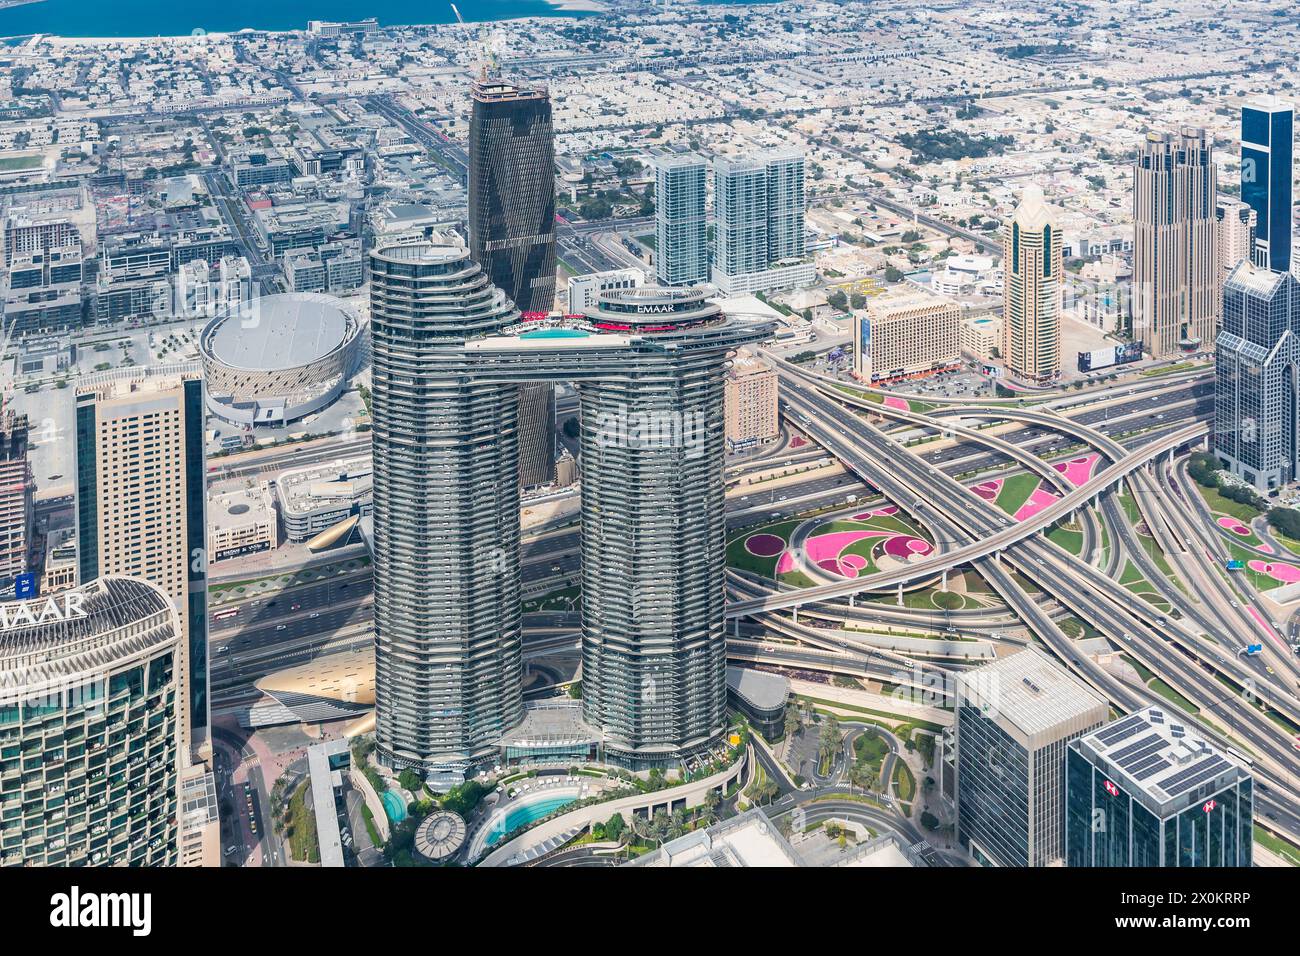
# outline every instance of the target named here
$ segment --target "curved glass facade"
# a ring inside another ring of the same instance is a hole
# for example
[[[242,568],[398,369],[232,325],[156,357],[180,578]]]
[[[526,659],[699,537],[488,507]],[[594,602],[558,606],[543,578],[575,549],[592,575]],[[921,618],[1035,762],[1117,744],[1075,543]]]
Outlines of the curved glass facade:
[[[394,766],[436,771],[461,769],[493,752],[501,735],[521,718],[521,613],[519,589],[518,386],[476,384],[462,347],[468,337],[496,332],[518,315],[462,247],[419,245],[383,249],[372,255],[373,491],[377,736],[380,758]]]
[[[0,864],[7,866],[174,865],[178,862],[178,781],[177,658],[181,640],[180,620],[172,602],[158,587],[133,578],[104,577],[74,591],[32,601],[0,606],[0,669],[6,680],[0,695]]]

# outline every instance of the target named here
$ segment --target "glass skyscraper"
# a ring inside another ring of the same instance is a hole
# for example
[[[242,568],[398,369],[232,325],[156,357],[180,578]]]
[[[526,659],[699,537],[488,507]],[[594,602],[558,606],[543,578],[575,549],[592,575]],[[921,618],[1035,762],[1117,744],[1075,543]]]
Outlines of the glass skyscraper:
[[[1265,493],[1300,477],[1300,402],[1292,371],[1300,361],[1300,283],[1289,273],[1273,272],[1243,260],[1224,283],[1222,328],[1216,342],[1216,380],[1214,450],[1226,470]]]
[[[462,246],[449,243],[391,246],[372,252],[373,492],[377,746],[380,758],[390,766],[454,774],[494,752],[500,736],[521,718],[521,613],[519,583],[518,384],[474,384],[473,363],[463,348],[470,337],[494,334],[518,319],[518,312]]]
[[[638,288],[605,291],[583,317],[523,321],[461,247],[444,243],[391,247],[372,254],[372,338],[374,378],[374,551],[378,752],[392,766],[413,766],[452,778],[493,755],[506,733],[522,719],[520,638],[519,493],[513,477],[517,459],[517,389],[521,383],[572,380],[578,388],[583,428],[582,545],[583,712],[587,727],[566,728],[564,740],[599,742],[608,758],[634,766],[665,765],[716,741],[725,728],[723,383],[728,355],[771,334],[771,324],[735,322],[693,289]]]
[[[714,164],[714,208],[715,236],[712,281],[724,294],[731,295],[799,286],[810,283],[815,274],[812,263],[806,259],[805,220],[806,207],[804,155],[797,151],[780,151],[743,158],[718,158]]]
[[[1022,867],[1053,865],[1064,857],[1064,780],[1065,754],[1067,742],[1104,724],[1109,706],[1084,685],[1037,650],[1030,649],[960,675],[957,680],[956,733],[957,836],[960,843],[983,865]]]
[[[1066,824],[1067,866],[1081,867],[1250,867],[1253,848],[1253,782],[1250,774],[1231,757],[1210,746],[1184,715],[1156,706],[1133,714],[1069,743],[1066,779]]]
[[[172,599],[160,587],[134,578],[105,576],[44,599],[0,605],[0,672],[6,677],[0,698],[0,866],[175,866],[179,861],[179,772],[185,761],[178,749],[180,723],[179,664],[183,657],[181,620]]]
[[[548,92],[485,79],[473,84],[469,138],[468,233],[471,256],[522,313],[548,314],[555,308],[556,248],[554,136],[551,105]],[[530,385],[520,389],[520,484],[525,487],[548,483],[555,478],[554,389],[548,385]]]
[[[707,164],[702,157],[689,153],[655,157],[656,185],[655,199],[656,241],[655,260],[657,281],[664,286],[691,285],[707,281],[709,265],[706,212],[706,180]]]
[[[1277,272],[1288,272],[1291,267],[1294,141],[1294,105],[1274,98],[1248,101],[1242,108],[1240,144],[1241,176],[1241,199],[1258,214],[1253,261],[1256,265]]]

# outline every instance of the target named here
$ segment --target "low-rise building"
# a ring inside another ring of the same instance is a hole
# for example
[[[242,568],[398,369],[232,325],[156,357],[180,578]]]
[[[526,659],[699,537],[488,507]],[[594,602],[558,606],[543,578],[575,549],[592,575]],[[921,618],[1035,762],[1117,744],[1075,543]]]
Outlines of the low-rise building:
[[[276,489],[285,536],[289,541],[297,543],[305,542],[352,517],[363,517],[370,514],[372,503],[372,475],[370,458],[364,457],[305,467],[284,472],[278,477]]]
[[[261,484],[256,487],[209,495],[208,543],[210,559],[216,561],[274,549],[278,543],[277,525],[273,498],[267,484]]]

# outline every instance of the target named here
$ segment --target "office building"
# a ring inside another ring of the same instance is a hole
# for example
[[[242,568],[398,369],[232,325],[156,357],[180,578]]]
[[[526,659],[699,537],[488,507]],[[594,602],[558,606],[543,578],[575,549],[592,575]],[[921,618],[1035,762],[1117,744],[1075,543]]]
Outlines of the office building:
[[[729,353],[771,335],[771,325],[730,320],[698,290],[649,288],[608,292],[582,318],[521,322],[516,311],[464,249],[448,238],[437,243],[383,248],[372,254],[374,553],[378,753],[389,765],[420,767],[442,780],[453,780],[496,753],[504,734],[522,721],[518,469],[518,384],[572,380],[578,386],[582,421],[583,675],[582,725],[555,732],[578,751],[601,741],[607,758],[636,766],[667,765],[717,741],[725,728],[723,386]]]
[[[350,239],[334,243],[327,243],[315,249],[303,249],[286,252],[283,261],[284,274],[290,293],[308,292],[341,294],[353,291],[364,283],[364,268],[360,240]]]
[[[1204,129],[1184,128],[1177,134],[1149,132],[1134,161],[1133,335],[1150,355],[1158,359],[1204,347],[1214,341],[1220,309],[1219,293],[1221,278],[1216,250],[1218,223],[1215,210],[1217,176],[1210,139]]]
[[[806,255],[804,222],[806,207],[803,153],[784,151],[737,159],[717,159],[714,164],[715,241],[712,282],[726,296],[798,287],[811,284],[815,277],[815,268]]]
[[[469,135],[468,236],[470,253],[494,286],[503,291],[522,314],[549,314],[555,307],[556,260],[555,237],[555,161],[551,103],[546,90],[521,88],[500,81],[484,79],[475,83],[471,92],[472,110]],[[548,385],[529,385],[520,392],[520,484],[525,487],[550,483],[554,478],[555,443],[554,390]]]
[[[1031,648],[959,675],[956,681],[956,741],[957,839],[981,865],[1035,867],[1059,864],[1065,854],[1065,753],[1068,742],[1105,724],[1110,709],[1106,702],[1040,651]]]
[[[912,286],[871,298],[864,309],[856,310],[853,317],[854,351],[854,372],[857,377],[868,382],[899,379],[938,371],[959,364],[961,355],[961,306],[949,299]]]
[[[178,678],[183,654],[182,626],[172,599],[158,587],[138,579],[110,575],[86,581],[77,589],[34,600],[0,605],[0,672],[7,678],[0,692],[0,801],[6,809],[0,824],[0,866],[171,866],[179,863],[178,776],[184,759],[178,751],[180,710]]]
[[[1215,210],[1217,230],[1216,249],[1221,281],[1243,260],[1252,258],[1258,216],[1254,209],[1240,201],[1229,197],[1219,197]]]
[[[254,210],[252,218],[254,227],[272,257],[280,257],[290,250],[301,249],[316,249],[328,243],[348,238],[352,233],[349,203],[340,201],[312,200],[288,203],[264,209]]]
[[[1277,272],[1289,272],[1292,262],[1294,129],[1294,105],[1273,97],[1248,102],[1242,106],[1240,148],[1241,172],[1241,199],[1255,211],[1257,219],[1253,258],[1256,265]]]
[[[28,457],[29,427],[27,416],[15,413],[11,408],[0,410],[0,587],[6,587],[14,582],[15,577],[28,569],[32,513],[33,478]]]
[[[646,275],[641,269],[629,268],[569,277],[567,288],[567,313],[572,314],[580,314],[586,309],[594,305],[601,293],[614,290],[640,288],[646,282]]]
[[[1161,705],[1149,707],[1068,743],[1066,777],[1066,864],[1072,867],[1250,867],[1253,859],[1253,781],[1249,772],[1236,758],[1205,741],[1199,728],[1182,712]]]
[[[1291,273],[1273,272],[1243,260],[1223,285],[1223,324],[1216,343],[1216,383],[1213,449],[1225,469],[1265,494],[1300,477],[1300,410],[1291,371],[1300,360],[1300,284]]]
[[[208,753],[209,710],[207,642],[207,560],[203,382],[196,366],[177,366],[148,371],[126,369],[94,375],[76,390],[77,551],[80,583],[106,575],[138,577],[159,587],[175,604],[180,616],[181,644],[177,651],[178,711],[185,758]]]
[[[776,439],[780,433],[777,375],[776,371],[747,350],[740,350],[727,373],[724,391],[726,442],[728,451],[740,451]]]
[[[1061,370],[1061,317],[1063,288],[1061,238],[1058,212],[1044,202],[1041,190],[1034,184],[1025,188],[1022,200],[1003,230],[1003,342],[1001,351],[1009,374],[1035,384],[1049,384],[1059,377]]]
[[[311,465],[280,473],[276,482],[278,508],[285,538],[296,543],[305,542],[351,519],[370,515],[372,508],[372,477],[371,462],[369,456],[317,465]]]
[[[656,278],[659,284],[665,286],[693,285],[707,281],[709,276],[709,258],[706,210],[706,161],[698,155],[687,153],[654,157],[653,161],[656,175],[655,208],[656,238],[655,258]]]

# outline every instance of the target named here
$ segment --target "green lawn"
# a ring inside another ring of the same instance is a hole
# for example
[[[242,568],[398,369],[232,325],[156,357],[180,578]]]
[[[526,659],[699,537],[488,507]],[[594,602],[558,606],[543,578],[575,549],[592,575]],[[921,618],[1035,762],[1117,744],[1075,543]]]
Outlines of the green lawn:
[[[734,569],[750,571],[770,578],[774,576],[776,565],[781,552],[771,556],[761,556],[750,553],[745,546],[745,541],[754,534],[771,534],[783,538],[788,544],[790,535],[802,521],[792,520],[749,529],[736,536],[727,544],[727,566]]]
[[[1208,488],[1197,483],[1192,482],[1200,492],[1210,510],[1220,514],[1233,516],[1247,525],[1260,514],[1253,507],[1224,498],[1216,488]]]
[[[1254,831],[1255,842],[1283,858],[1293,866],[1300,866],[1300,849],[1290,843],[1275,836],[1256,825]]]
[[[998,507],[1009,515],[1013,515],[1023,506],[1040,482],[1039,475],[1026,472],[1011,476],[1004,480],[1003,485],[995,502]]]
[[[306,804],[306,795],[309,791],[309,785],[304,784],[298,788],[289,804],[289,820],[285,827],[293,859],[314,863],[320,863],[320,855],[317,828],[311,808]]]
[[[1058,524],[1053,526],[1047,533],[1048,539],[1070,553],[1077,556],[1081,555],[1083,546],[1083,533],[1079,530],[1069,527],[1065,527]]]
[[[39,155],[23,155],[21,156],[0,156],[0,172],[7,172],[22,171],[40,168],[43,164],[43,157]]]
[[[909,767],[900,759],[895,763],[894,780],[894,790],[900,801],[906,803],[911,802],[915,795],[916,786],[914,777]]]

